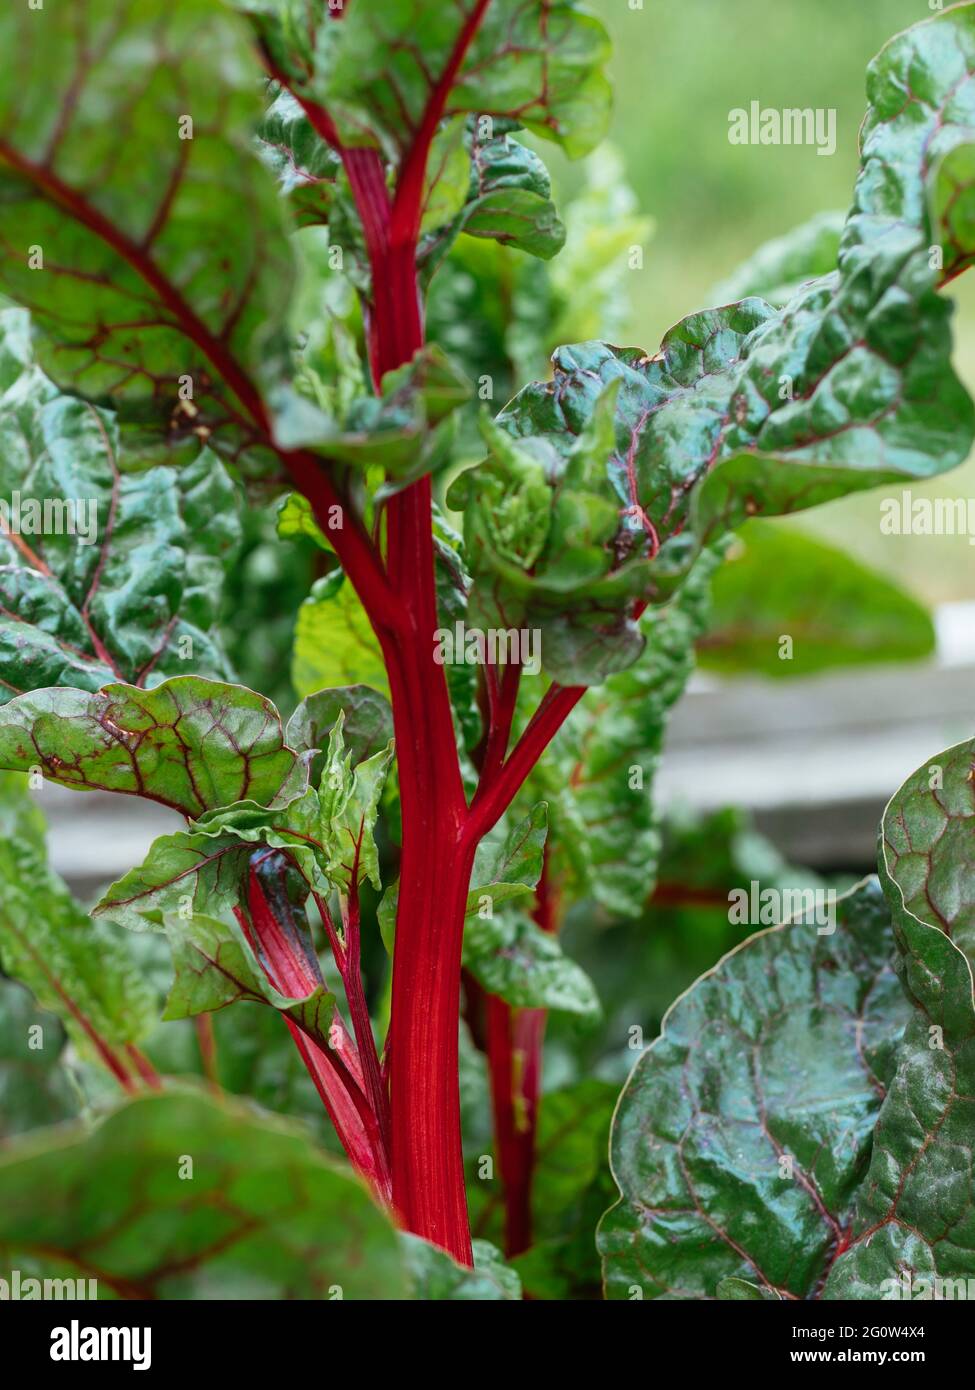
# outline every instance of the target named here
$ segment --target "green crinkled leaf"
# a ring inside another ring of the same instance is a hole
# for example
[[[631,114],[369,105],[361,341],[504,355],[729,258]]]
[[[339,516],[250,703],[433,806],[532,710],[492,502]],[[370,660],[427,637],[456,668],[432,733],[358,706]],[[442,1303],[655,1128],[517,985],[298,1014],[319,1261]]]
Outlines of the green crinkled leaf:
[[[975,1119],[975,1001],[971,966],[975,955],[975,876],[972,872],[972,829],[975,822],[975,744],[968,742],[949,749],[916,772],[893,797],[883,817],[879,868],[891,906],[899,957],[896,967],[914,1009],[898,1053],[897,1066],[877,1121],[872,1159],[861,1183],[845,1249],[832,1268],[822,1296],[833,1300],[954,1296],[938,1290],[935,1280],[970,1279],[975,1251],[975,1188],[972,1181],[971,1140]]]
[[[19,1134],[75,1116],[78,1111],[78,1099],[62,1061],[65,1033],[56,1017],[39,1009],[26,989],[11,980],[0,979],[0,1153],[5,1142]]]
[[[292,658],[292,681],[298,696],[307,697],[325,688],[359,685],[368,686],[388,697],[388,680],[379,644],[358,595],[339,570],[315,582],[309,596],[299,608],[295,631]]]
[[[896,583],[837,549],[793,529],[753,521],[713,578],[709,629],[698,641],[697,654],[700,667],[726,674],[758,674],[775,679],[806,676],[833,668],[920,660],[933,654],[937,642],[933,621],[924,607]],[[782,648],[783,637],[791,638],[791,647]]]
[[[110,790],[154,799],[191,817],[245,798],[267,805],[283,803],[299,794],[308,780],[305,765],[285,744],[279,715],[270,701],[242,687],[183,675],[147,691],[120,684],[109,684],[96,694],[70,689],[50,689],[19,696],[0,709],[0,766],[22,771],[37,767],[51,780],[77,790]]]
[[[0,688],[15,694],[55,684],[96,690],[116,678],[151,685],[185,670],[224,678],[231,674],[215,628],[228,569],[235,560],[241,539],[238,492],[221,462],[207,447],[181,469],[160,466],[134,473],[121,471],[119,427],[114,414],[58,392],[33,362],[28,315],[21,309],[0,310],[0,336],[6,369],[0,371],[0,495],[4,500],[0,542]]]
[[[41,1007],[60,1017],[73,1041],[89,1055],[103,1043],[113,1047],[139,1041],[156,1024],[156,1000],[144,981],[125,941],[103,923],[94,923],[47,864],[43,819],[18,777],[0,777],[0,965],[5,973],[27,986]]]
[[[277,445],[290,449],[310,447],[332,462],[361,470],[382,469],[389,480],[381,496],[395,492],[426,474],[436,472],[450,462],[456,424],[454,413],[471,399],[471,382],[436,344],[420,348],[411,361],[384,376],[380,395],[363,395],[352,401],[343,420],[337,419],[309,397],[286,387],[272,396],[276,414],[274,432]]]
[[[547,805],[539,801],[518,824],[508,831],[504,822],[481,841],[475,857],[467,903],[468,916],[476,914],[489,899],[493,908],[513,897],[521,897],[531,892],[541,876],[547,831]]]
[[[622,1199],[603,1217],[598,1236],[607,1298],[629,1299],[637,1288],[643,1298],[713,1298],[722,1279],[741,1278],[795,1297],[815,1297],[844,1243],[874,1143],[874,1133],[911,1011],[889,961],[893,939],[884,896],[875,880],[868,880],[836,903],[836,931],[820,935],[816,911],[749,938],[679,998],[666,1017],[661,1038],[640,1057],[616,1108],[610,1156]]]
[[[491,918],[469,917],[465,929],[463,957],[464,967],[488,993],[498,996],[514,1007],[542,1008],[594,1019],[600,1014],[600,1002],[591,981],[582,969],[565,955],[557,937],[544,931],[522,912],[508,909]]]
[[[58,383],[93,398],[112,396],[129,416],[155,418],[176,438],[203,420],[212,425],[239,420],[253,409],[253,374],[273,379],[285,358],[280,344],[294,270],[282,206],[252,142],[260,112],[259,68],[241,21],[210,0],[145,0],[120,6],[113,0],[80,0],[77,5],[6,9],[0,30],[2,48],[19,55],[0,91],[0,287],[32,312],[40,337],[40,363]],[[193,414],[177,409],[179,379],[193,380]],[[30,247],[43,248],[45,270],[30,268]],[[130,158],[133,139],[144,153]]]
[[[535,152],[504,134],[489,141],[474,141],[472,147],[472,174],[470,194],[463,215],[461,229],[467,235],[490,239],[544,259],[550,259],[563,248],[566,233],[551,199],[551,182],[545,166]]]
[[[479,118],[472,118],[463,141],[454,138],[452,163],[460,156],[460,203],[451,221],[442,215],[430,219],[430,230],[420,244],[419,263],[428,273],[438,264],[460,233],[495,242],[547,261],[564,247],[566,232],[551,198],[551,179],[538,154],[516,141],[509,130],[495,130],[484,139],[479,134]],[[431,167],[437,152],[436,144],[431,154]]]
[[[409,1295],[399,1235],[359,1181],[314,1150],[305,1134],[236,1105],[188,1090],[137,1099],[113,1112],[92,1131],[63,1128],[10,1145],[0,1160],[0,1244],[5,1266],[42,1277],[97,1278],[100,1297],[201,1299],[399,1299]],[[192,1179],[186,1177],[186,1160],[192,1159]]]
[[[344,712],[340,711],[331,730],[319,794],[321,813],[321,837],[325,853],[325,871],[333,884],[347,894],[367,878],[377,890],[381,888],[377,847],[373,833],[378,815],[380,802],[393,754],[392,741],[372,756],[354,765],[353,752],[346,749],[344,737]]]
[[[930,243],[943,248],[942,279],[948,280],[968,266],[975,227],[968,174],[975,131],[975,96],[972,79],[975,68],[975,15],[969,3],[956,5],[892,38],[868,67],[870,108],[860,136],[867,174],[859,209],[866,217],[881,221],[897,215],[906,223],[926,222]],[[923,183],[912,177],[920,165]]]
[[[357,684],[318,691],[304,698],[289,721],[285,733],[286,744],[300,755],[317,749],[317,755],[310,768],[310,780],[314,785],[320,781],[331,732],[340,712],[344,715],[342,732],[345,748],[351,755],[355,766],[387,745],[393,737],[392,711],[386,697],[367,685]]]
[[[950,305],[937,293],[945,278],[930,251],[942,232],[928,214],[930,160],[968,140],[975,103],[975,8],[962,4],[916,27],[887,47],[871,69],[860,173],[834,273],[804,285],[781,311],[758,299],[696,313],[669,331],[657,355],[590,342],[556,352],[553,379],[526,387],[498,418],[509,442],[491,436],[492,460],[454,484],[465,513],[468,564],[475,579],[470,607],[479,625],[540,628],[546,669],[562,683],[593,683],[632,661],[638,650],[629,620],[634,602],[659,602],[679,584],[699,546],[752,515],[791,512],[885,482],[933,477],[965,459],[973,435],[973,407],[951,368]],[[612,410],[608,449],[581,446],[584,431],[605,437],[598,420]],[[575,525],[559,525],[570,491]],[[616,511],[615,523],[606,516],[607,485]],[[912,84],[918,70],[926,75],[919,93]]]
[[[333,213],[336,198],[341,196],[341,159],[337,152],[318,137],[300,104],[289,91],[282,88],[270,105],[259,126],[257,149],[263,161],[276,177],[280,191],[291,202],[297,226],[328,224]]]
[[[806,281],[829,275],[836,267],[847,214],[827,211],[819,214],[787,233],[764,244],[711,293],[715,303],[733,303],[752,296],[759,296],[778,307],[784,307]]]
[[[521,1282],[516,1272],[504,1262],[499,1251],[489,1241],[477,1240],[473,1242],[474,1270],[460,1266],[442,1250],[417,1236],[402,1234],[402,1240],[413,1289],[413,1297],[422,1301],[506,1301],[521,1299]]]

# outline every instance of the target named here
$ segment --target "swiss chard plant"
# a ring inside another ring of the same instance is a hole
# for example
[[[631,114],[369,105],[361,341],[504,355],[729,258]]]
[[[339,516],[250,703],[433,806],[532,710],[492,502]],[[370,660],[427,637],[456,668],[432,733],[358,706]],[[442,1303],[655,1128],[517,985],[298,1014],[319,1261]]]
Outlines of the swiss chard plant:
[[[880,876],[841,899],[832,935],[800,917],[746,942],[680,1000],[625,1086],[605,1151],[634,997],[600,975],[613,941],[583,940],[589,972],[563,950],[561,928],[575,902],[630,935],[647,910],[673,908],[695,862],[683,903],[723,902],[740,877],[741,827],[662,832],[649,795],[669,710],[682,694],[695,654],[716,670],[763,669],[769,638],[816,593],[800,669],[925,654],[931,626],[909,599],[840,555],[762,523],[864,489],[931,479],[964,460],[975,433],[974,408],[953,370],[947,285],[975,259],[975,4],[960,4],[894,39],[871,66],[859,172],[843,231],[807,232],[743,268],[738,299],[684,318],[653,353],[557,336],[610,303],[599,283],[581,310],[555,269],[558,253],[612,259],[647,231],[604,163],[577,218],[560,219],[539,147],[585,156],[603,139],[610,105],[604,28],[575,0],[81,0],[5,10],[0,39],[17,56],[0,89],[0,488],[11,499],[0,530],[0,765],[3,769],[0,946],[12,1106],[0,1176],[0,1247],[59,1269],[93,1269],[115,1295],[490,1298],[588,1296],[597,1282],[595,1228],[608,1297],[874,1297],[905,1269],[951,1277],[973,1266],[972,1191],[961,1156],[973,1022],[969,929],[972,748],[954,749],[896,796],[886,816]],[[47,867],[37,806],[46,785],[148,798],[173,812],[173,827],[86,912]],[[543,1098],[543,1044],[547,1028],[572,1082]],[[295,1129],[212,1097],[222,1088],[304,1121]],[[282,670],[279,637],[297,606],[293,662]],[[555,350],[549,375],[523,384],[541,346]],[[12,1135],[81,1112],[80,1128]],[[21,1038],[36,1026],[50,1035],[36,1058]],[[196,1172],[188,1187],[172,1175],[188,1154]],[[146,1221],[148,1187],[166,1220]],[[238,683],[243,670],[279,702]],[[766,853],[762,877],[788,873]]]

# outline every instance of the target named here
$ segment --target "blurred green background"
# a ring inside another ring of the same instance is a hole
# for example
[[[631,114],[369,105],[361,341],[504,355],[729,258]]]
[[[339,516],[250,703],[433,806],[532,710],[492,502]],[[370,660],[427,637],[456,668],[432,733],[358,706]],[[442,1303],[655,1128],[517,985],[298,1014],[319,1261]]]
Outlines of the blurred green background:
[[[641,211],[654,219],[655,231],[646,249],[643,269],[632,271],[627,344],[654,350],[668,327],[690,312],[715,302],[709,291],[765,241],[826,210],[847,210],[858,165],[858,132],[865,110],[865,73],[868,62],[894,33],[932,14],[927,0],[642,0],[642,9],[629,8],[639,0],[588,0],[610,30],[614,46],[611,72],[617,96],[611,139],[622,156]],[[929,602],[975,598],[975,550],[966,537],[883,536],[879,528],[881,491],[840,501],[785,524],[816,531],[894,576]],[[819,155],[815,147],[734,146],[728,140],[728,113],[756,99],[764,107],[836,108],[838,149],[830,158]],[[957,301],[957,368],[975,394],[975,285],[968,275],[950,288]],[[918,495],[975,496],[975,459],[965,468],[913,491]],[[544,152],[560,188],[568,193],[578,186],[579,169],[554,159],[549,145]]]

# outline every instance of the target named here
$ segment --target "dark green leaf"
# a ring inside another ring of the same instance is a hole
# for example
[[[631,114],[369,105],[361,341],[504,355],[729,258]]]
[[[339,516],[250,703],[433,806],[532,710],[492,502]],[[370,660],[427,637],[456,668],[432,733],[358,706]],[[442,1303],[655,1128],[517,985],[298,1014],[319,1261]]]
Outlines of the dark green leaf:
[[[975,1191],[972,1184],[971,1136],[975,1119],[975,1004],[972,971],[975,948],[972,860],[972,831],[975,746],[970,741],[947,750],[908,779],[889,804],[883,819],[880,868],[892,909],[899,955],[898,970],[914,1010],[898,1054],[896,1071],[877,1121],[872,1160],[861,1184],[845,1250],[831,1270],[823,1297],[842,1299],[954,1296],[937,1290],[936,1281],[971,1277],[975,1242]]]
[[[869,880],[837,903],[835,931],[820,934],[816,911],[750,938],[679,999],[666,1017],[662,1036],[640,1059],[623,1093],[614,1118],[611,1157],[622,1200],[604,1216],[598,1237],[608,1298],[712,1298],[721,1279],[737,1277],[799,1297],[815,1296],[845,1241],[857,1193],[870,1157],[874,1127],[895,1065],[896,1051],[910,1011],[890,964],[892,937],[886,905],[876,880]]]

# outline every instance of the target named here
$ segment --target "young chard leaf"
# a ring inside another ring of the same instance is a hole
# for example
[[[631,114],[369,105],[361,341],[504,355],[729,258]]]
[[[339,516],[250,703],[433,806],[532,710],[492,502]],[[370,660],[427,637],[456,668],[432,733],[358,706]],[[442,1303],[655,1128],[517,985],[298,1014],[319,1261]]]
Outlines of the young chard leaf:
[[[315,786],[320,781],[330,735],[341,713],[343,717],[342,732],[345,748],[351,754],[353,767],[388,745],[393,736],[392,712],[387,698],[364,683],[319,690],[303,699],[286,726],[285,739],[288,747],[300,754],[314,751],[317,755],[310,767],[310,781]]]
[[[952,202],[956,220],[946,229],[929,210],[928,187],[939,151],[964,149],[972,123],[972,83],[966,80],[975,50],[975,10],[960,5],[920,25],[888,46],[871,67],[860,171],[835,273],[804,286],[781,311],[756,298],[693,315],[669,332],[656,356],[589,342],[556,352],[554,380],[526,387],[501,414],[490,463],[454,484],[466,512],[467,555],[475,582],[471,603],[480,624],[540,627],[548,672],[565,684],[591,683],[632,662],[640,647],[629,617],[633,602],[658,602],[674,590],[700,546],[751,515],[786,513],[884,482],[933,477],[966,456],[975,425],[972,405],[951,368],[950,308],[937,291],[967,260],[954,246],[971,200]],[[580,436],[611,408],[609,465],[580,450]],[[526,534],[509,520],[531,482],[533,518],[546,491],[549,523]],[[568,486],[576,488],[572,533],[558,523]],[[609,483],[616,510],[615,524],[603,516]],[[927,75],[920,95],[910,76],[920,69]],[[947,269],[931,251],[944,241]]]
[[[325,871],[333,885],[346,894],[357,890],[363,880],[368,879],[377,890],[381,888],[377,848],[373,833],[393,752],[392,743],[353,767],[353,752],[346,750],[344,735],[344,713],[340,712],[332,728],[320,786],[321,838],[325,854]]]
[[[282,89],[263,116],[258,132],[258,151],[267,167],[276,175],[281,192],[288,197],[294,212],[296,225],[300,227],[327,224],[333,219],[337,199],[343,196],[340,158],[336,151],[319,138],[299,103],[289,91]]]
[[[490,919],[470,918],[465,928],[463,967],[491,994],[504,1000],[513,1007],[545,1009],[577,1015],[589,1020],[597,1019],[601,1010],[594,986],[584,971],[564,954],[557,937],[542,930],[522,911],[507,909]]]
[[[322,984],[300,1001],[283,995],[270,984],[250,944],[237,924],[229,926],[215,919],[195,915],[187,920],[169,916],[164,919],[172,953],[175,979],[166,1002],[163,1019],[168,1021],[190,1017],[220,1009],[233,1002],[246,1001],[268,1004],[292,1019],[303,1032],[322,1047],[328,1047],[336,1003],[335,996]]]

